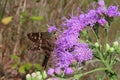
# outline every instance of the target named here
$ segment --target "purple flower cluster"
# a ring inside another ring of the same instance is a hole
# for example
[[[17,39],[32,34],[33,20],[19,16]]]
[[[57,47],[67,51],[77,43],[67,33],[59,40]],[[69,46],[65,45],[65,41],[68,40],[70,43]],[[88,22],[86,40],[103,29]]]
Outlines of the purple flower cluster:
[[[91,59],[92,59],[93,55],[92,56],[92,51],[89,47],[87,43],[81,43],[79,42],[79,38],[78,38],[80,33],[86,26],[90,26],[91,28],[94,27],[95,24],[100,24],[98,25],[105,26],[107,23],[107,19],[106,21],[105,16],[107,16],[111,18],[112,16],[112,18],[116,16],[119,16],[120,14],[120,12],[118,10],[118,6],[110,6],[107,10],[105,6],[104,0],[99,0],[98,4],[98,8],[95,10],[90,10],[86,13],[83,13],[78,16],[73,16],[69,19],[67,19],[65,18],[63,25],[62,23],[62,28],[64,29],[62,33],[59,36],[56,42],[56,47],[54,51],[58,61],[56,65],[56,67],[54,70],[53,68],[48,70],[48,74],[51,75],[53,75],[55,73],[57,74],[61,72],[62,69],[65,74],[70,74],[74,71],[73,70],[70,66],[76,62],[79,64],[80,64],[85,61],[87,61]]]

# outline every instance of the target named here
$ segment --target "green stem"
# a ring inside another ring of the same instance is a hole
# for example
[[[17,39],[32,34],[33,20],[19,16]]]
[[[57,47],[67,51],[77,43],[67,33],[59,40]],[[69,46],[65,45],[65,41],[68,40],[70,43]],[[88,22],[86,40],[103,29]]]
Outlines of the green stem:
[[[99,38],[96,34],[94,30],[92,28],[92,31],[94,34],[97,40],[97,42],[99,42],[100,44]]]
[[[99,71],[104,71],[108,69],[106,68],[98,68],[93,70],[80,74],[79,77],[80,78],[83,76],[87,75],[91,73]]]
[[[8,0],[5,0],[5,3],[4,3],[2,11],[1,10],[0,20],[0,22],[2,18],[3,18],[5,10]]]

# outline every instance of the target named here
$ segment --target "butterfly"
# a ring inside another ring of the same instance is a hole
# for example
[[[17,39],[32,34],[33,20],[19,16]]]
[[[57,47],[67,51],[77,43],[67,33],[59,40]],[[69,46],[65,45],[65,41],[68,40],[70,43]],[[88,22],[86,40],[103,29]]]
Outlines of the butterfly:
[[[52,33],[46,32],[37,32],[33,33],[28,33],[27,35],[28,39],[32,41],[34,44],[33,48],[30,49],[33,50],[38,50],[42,49],[44,51],[45,55],[44,59],[42,63],[43,68],[45,69],[46,67],[51,54],[53,51],[55,47],[55,45],[56,37],[51,34]]]

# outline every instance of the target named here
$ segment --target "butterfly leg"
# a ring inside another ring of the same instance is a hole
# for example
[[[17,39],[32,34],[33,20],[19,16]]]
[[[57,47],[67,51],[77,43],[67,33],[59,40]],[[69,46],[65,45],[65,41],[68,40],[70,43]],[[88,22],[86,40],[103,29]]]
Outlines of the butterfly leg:
[[[45,69],[46,69],[48,61],[50,56],[47,55],[46,54],[42,63],[42,67]]]

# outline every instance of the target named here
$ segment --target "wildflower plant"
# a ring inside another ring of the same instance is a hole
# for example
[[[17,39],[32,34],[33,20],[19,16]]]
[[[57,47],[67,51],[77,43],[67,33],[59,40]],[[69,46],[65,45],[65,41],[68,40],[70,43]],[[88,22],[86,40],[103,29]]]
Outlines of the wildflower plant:
[[[113,44],[109,44],[108,41],[108,32],[111,26],[111,24],[115,17],[120,16],[120,12],[118,10],[118,6],[113,6],[106,7],[104,0],[99,0],[97,6],[99,6],[95,9],[92,9],[85,13],[83,12],[78,16],[72,16],[68,20],[66,17],[61,25],[61,27],[62,31],[58,37],[56,43],[56,49],[55,47],[53,56],[57,58],[55,58],[56,61],[55,66],[50,68],[49,69],[47,73],[50,77],[50,80],[53,76],[53,80],[79,80],[84,76],[94,72],[101,71],[105,72],[106,76],[99,78],[99,80],[103,80],[107,78],[109,78],[109,80],[118,80],[118,78],[117,74],[114,70],[113,67],[119,60],[118,56],[120,53],[120,47],[117,41],[116,40]],[[105,65],[100,67],[100,66],[95,69],[85,72],[84,71],[84,65],[93,63],[95,60]],[[100,40],[101,38],[99,30],[100,27],[103,28],[105,36],[105,41],[103,45],[102,45]],[[89,35],[88,30],[91,30],[94,34],[96,37],[96,43],[94,43],[90,40],[92,39]],[[49,28],[49,32],[51,32],[57,30],[56,28],[52,26],[53,27]],[[86,40],[83,41],[81,37],[84,36]],[[88,28],[87,29],[87,30],[84,29]]]

